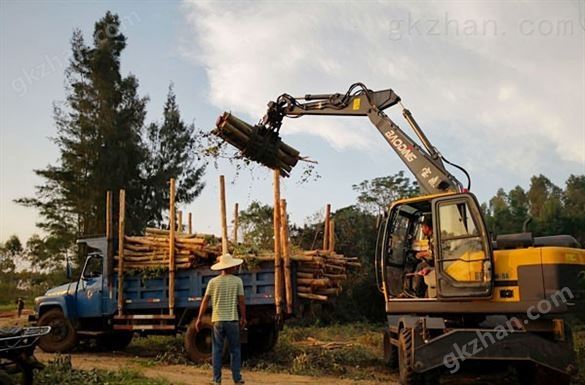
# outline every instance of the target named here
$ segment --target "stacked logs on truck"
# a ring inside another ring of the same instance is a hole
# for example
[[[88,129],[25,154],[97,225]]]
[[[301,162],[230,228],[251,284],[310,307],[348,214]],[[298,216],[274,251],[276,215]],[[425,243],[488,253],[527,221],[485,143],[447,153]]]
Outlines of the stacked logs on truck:
[[[287,177],[299,160],[303,159],[300,155],[299,151],[284,143],[280,138],[277,133],[261,125],[253,126],[241,120],[230,113],[226,112],[217,119],[216,125],[216,129],[211,132],[235,147],[240,150],[242,156],[246,157],[272,169],[280,170],[281,175]]]
[[[322,301],[327,301],[332,297],[338,296],[342,290],[342,285],[348,276],[349,269],[356,268],[361,266],[357,257],[346,257],[333,251],[325,250],[314,250],[310,251],[306,251],[299,255],[292,256],[291,259],[297,261],[296,279],[297,285],[297,296],[304,299]]]
[[[161,229],[147,228],[144,236],[124,236],[124,265],[126,269],[132,269],[137,270],[151,268],[166,268],[169,264],[169,231]],[[177,233],[175,235],[175,267],[179,269],[187,269],[197,266],[213,264],[221,253],[221,246],[210,244],[206,235]],[[114,258],[118,259],[118,255]]]

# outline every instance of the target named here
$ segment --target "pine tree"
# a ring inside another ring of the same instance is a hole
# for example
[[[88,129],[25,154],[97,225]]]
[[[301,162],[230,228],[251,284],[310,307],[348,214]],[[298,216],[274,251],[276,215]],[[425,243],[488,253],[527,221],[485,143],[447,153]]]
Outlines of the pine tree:
[[[60,241],[60,251],[64,252],[73,245],[75,237],[105,232],[105,191],[125,188],[127,199],[127,228],[129,233],[138,231],[145,225],[148,214],[143,212],[144,189],[143,164],[148,157],[141,139],[147,98],[139,97],[137,91],[139,81],[132,75],[124,77],[120,74],[120,56],[126,45],[126,37],[119,32],[120,22],[119,17],[109,12],[95,24],[92,45],[87,45],[80,31],[75,31],[72,40],[72,55],[66,76],[68,94],[65,102],[55,106],[54,113],[58,136],[54,140],[61,154],[56,164],[34,172],[46,181],[44,185],[37,186],[35,198],[23,198],[16,202],[38,208],[43,221],[38,224],[52,239]]]
[[[182,120],[172,84],[170,84],[167,98],[163,111],[163,124],[151,123],[147,130],[147,142],[150,158],[146,165],[146,172],[148,176],[148,187],[146,200],[147,204],[147,210],[150,214],[150,219],[156,224],[163,224],[163,213],[168,209],[169,191],[167,183],[170,178],[175,178],[177,187],[176,196],[176,203],[189,203],[200,194],[204,186],[202,179],[205,169],[205,164],[196,165],[201,160],[197,154],[196,145],[195,129],[194,124],[187,124]]]

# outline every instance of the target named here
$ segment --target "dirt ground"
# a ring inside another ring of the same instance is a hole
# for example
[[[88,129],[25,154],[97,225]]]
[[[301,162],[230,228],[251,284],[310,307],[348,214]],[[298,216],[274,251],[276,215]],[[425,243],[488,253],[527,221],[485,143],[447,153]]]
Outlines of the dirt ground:
[[[100,369],[114,371],[122,369],[132,369],[149,378],[163,378],[176,385],[208,384],[211,376],[211,368],[180,365],[155,364],[143,357],[138,357],[126,352],[103,353],[91,352],[89,353],[75,353],[70,356],[74,368],[83,370]],[[252,385],[276,384],[289,385],[308,385],[312,384],[327,385],[377,385],[381,382],[374,380],[358,380],[342,379],[338,377],[315,377],[257,371],[244,370],[243,375],[247,384]],[[506,385],[516,385],[516,381],[511,379],[502,373],[496,374],[480,369],[481,374],[474,371],[470,372],[443,376],[440,381],[444,385],[489,385],[493,384]],[[16,317],[16,311],[5,311],[0,313],[0,327],[6,327],[26,324],[30,310],[25,310],[20,318]],[[47,362],[55,357],[55,355],[44,353],[38,347],[34,354],[41,362]],[[383,385],[399,385],[397,372],[389,373]],[[231,383],[229,368],[223,368],[225,383]]]
[[[94,368],[107,370],[132,369],[139,371],[143,375],[150,378],[163,378],[176,385],[205,384],[209,382],[211,375],[210,369],[193,367],[181,365],[158,365],[145,367],[137,363],[133,357],[123,353],[93,353],[89,354],[81,353],[72,355],[71,359],[74,368],[89,370]],[[243,374],[246,384],[253,385],[275,384],[290,385],[306,385],[318,383],[322,385],[376,385],[376,381],[357,381],[323,377],[317,378],[313,377],[261,372],[249,372],[244,370]],[[54,356],[37,350],[35,357],[44,362],[48,361]],[[228,368],[224,368],[223,372],[226,380],[230,379],[230,373]],[[395,385],[399,382],[391,382],[387,385]],[[230,381],[223,381],[230,384]]]

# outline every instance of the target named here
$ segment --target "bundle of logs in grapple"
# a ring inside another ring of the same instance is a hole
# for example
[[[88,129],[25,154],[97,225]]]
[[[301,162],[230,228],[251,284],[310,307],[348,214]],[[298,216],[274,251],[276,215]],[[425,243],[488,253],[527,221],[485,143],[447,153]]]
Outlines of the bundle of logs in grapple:
[[[169,254],[170,247],[168,230],[147,228],[145,236],[124,236],[124,269],[138,270],[149,268],[166,268],[169,264]],[[194,234],[175,233],[175,240],[174,244],[175,252],[175,267],[181,269],[186,269],[202,265],[210,265],[215,263],[217,256],[221,255],[221,246],[213,245],[203,236]],[[119,256],[116,256],[116,260],[119,260]]]
[[[219,117],[216,123],[216,129],[211,132],[237,148],[241,151],[242,156],[246,157],[272,169],[280,170],[282,176],[288,177],[292,169],[297,163],[301,159],[299,151],[284,143],[276,132],[262,125],[253,126],[239,119],[230,113],[226,112]]]
[[[339,295],[342,290],[342,284],[347,278],[348,269],[362,266],[356,257],[351,258],[338,254],[333,251],[323,250],[304,251],[301,255],[296,255],[290,258],[297,261],[297,297],[305,299],[323,301],[328,301],[330,297]]]

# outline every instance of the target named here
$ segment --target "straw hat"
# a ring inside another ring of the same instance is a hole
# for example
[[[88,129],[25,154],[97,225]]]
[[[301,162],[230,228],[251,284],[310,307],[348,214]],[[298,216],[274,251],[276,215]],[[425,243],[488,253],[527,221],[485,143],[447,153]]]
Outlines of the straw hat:
[[[243,263],[243,259],[235,258],[230,254],[224,254],[219,257],[219,262],[211,266],[211,270],[222,270],[233,267],[237,266]]]

